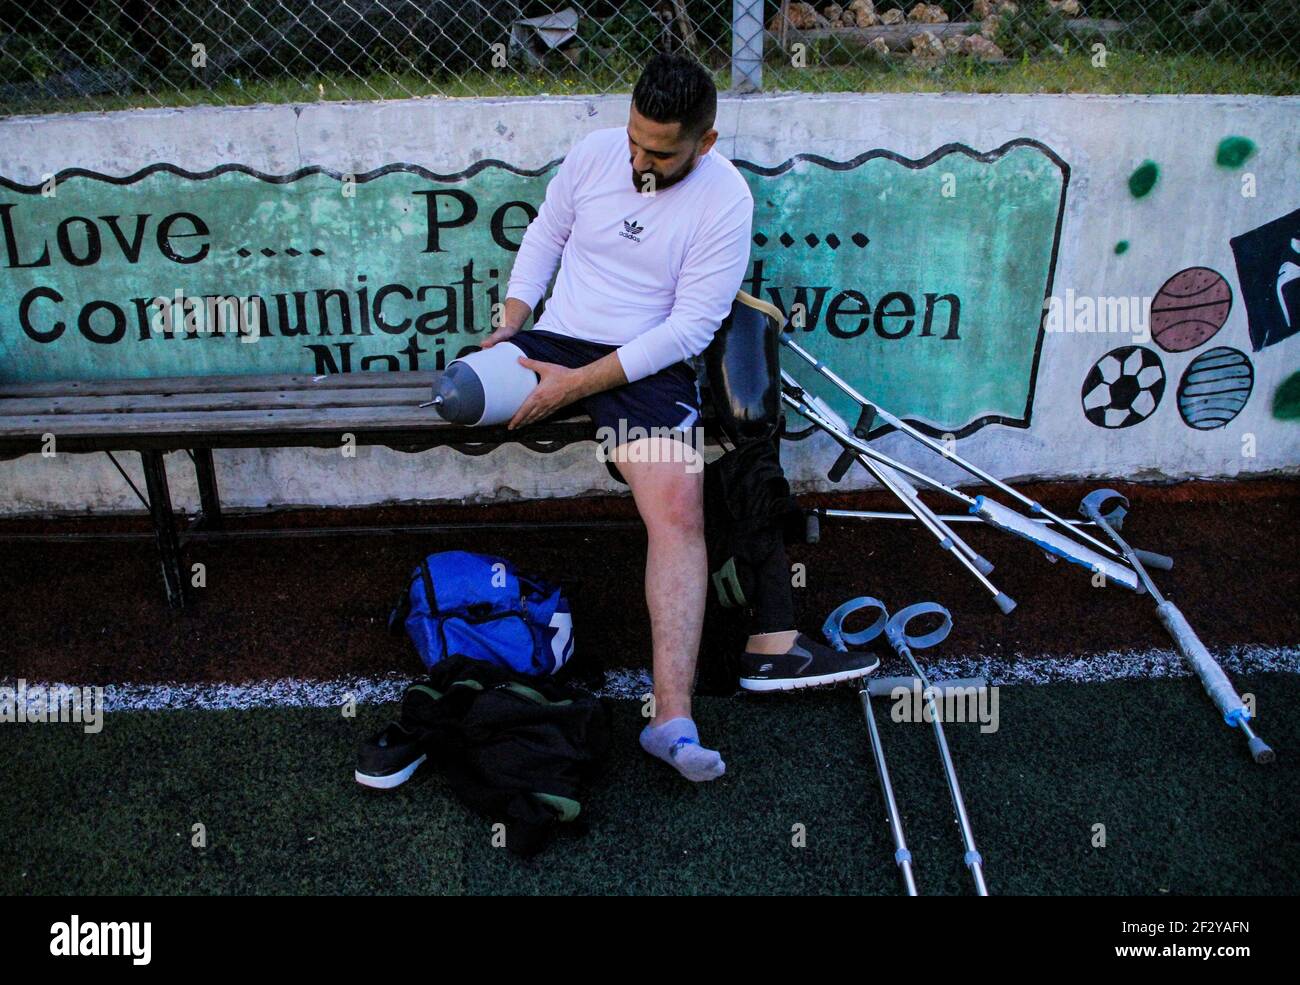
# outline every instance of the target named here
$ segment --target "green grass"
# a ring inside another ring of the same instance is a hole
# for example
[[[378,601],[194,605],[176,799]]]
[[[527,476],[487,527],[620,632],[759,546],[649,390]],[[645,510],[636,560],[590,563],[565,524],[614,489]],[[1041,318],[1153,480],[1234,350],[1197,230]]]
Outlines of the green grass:
[[[491,845],[489,821],[466,812],[428,770],[395,792],[362,790],[350,779],[354,741],[393,710],[367,707],[356,720],[328,710],[127,713],[108,716],[102,734],[85,737],[77,726],[0,725],[0,755],[9,768],[0,790],[0,891],[6,894],[195,893],[896,893],[892,851],[854,691],[700,701],[696,712],[704,735],[724,749],[729,773],[714,784],[693,787],[637,749],[638,704],[618,703],[613,761],[591,796],[587,833],[566,835],[535,860],[520,860]],[[1300,722],[1281,713],[1300,701],[1300,677],[1266,674],[1241,685],[1262,697],[1263,732],[1281,754],[1273,767],[1255,767],[1191,680],[1002,689],[999,732],[981,736],[975,726],[951,726],[949,735],[994,894],[1291,894],[1300,883],[1300,784],[1296,783]],[[968,892],[947,796],[927,728],[886,721],[880,718],[923,893]],[[208,848],[190,848],[191,825],[207,826]],[[1094,824],[1106,825],[1107,848],[1091,847]],[[790,844],[794,824],[807,828],[806,848]]]
[[[1093,67],[1090,54],[1076,45],[1066,56],[1023,59],[1004,64],[982,64],[966,59],[953,59],[929,68],[903,57],[894,63],[833,64],[799,68],[770,62],[764,70],[764,92],[838,92],[1109,93],[1248,93],[1288,95],[1300,92],[1300,65],[1270,62],[1257,58],[1216,57],[1200,54],[1150,54],[1113,48],[1104,69]],[[412,73],[378,73],[362,77],[348,73],[248,82],[238,85],[229,80],[213,88],[161,89],[155,92],[8,103],[0,102],[0,115],[132,109],[164,106],[272,104],[427,97],[487,97],[585,95],[613,92],[629,93],[640,68],[630,65],[623,71],[471,72],[443,79]],[[731,87],[729,70],[713,73],[720,90]]]
[[[1289,96],[1300,90],[1300,66],[1264,63],[1257,60],[1218,58],[1201,55],[1151,55],[1112,49],[1104,69],[1093,67],[1090,54],[1077,48],[1063,57],[1026,58],[1005,63],[980,63],[967,59],[950,59],[930,68],[906,58],[888,67],[848,66],[819,70],[811,81],[806,71],[787,67],[764,70],[764,88],[769,91],[791,90],[885,92],[1043,93],[1166,94],[1221,93],[1252,93]]]

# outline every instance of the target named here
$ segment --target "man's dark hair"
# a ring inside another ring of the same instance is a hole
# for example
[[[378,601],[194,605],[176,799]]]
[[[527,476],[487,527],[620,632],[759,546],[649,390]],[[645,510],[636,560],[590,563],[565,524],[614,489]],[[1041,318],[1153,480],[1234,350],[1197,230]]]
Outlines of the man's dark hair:
[[[694,57],[659,52],[647,64],[636,84],[633,93],[633,103],[640,114],[658,123],[680,123],[681,136],[696,140],[714,125],[717,105],[717,91],[710,72]]]

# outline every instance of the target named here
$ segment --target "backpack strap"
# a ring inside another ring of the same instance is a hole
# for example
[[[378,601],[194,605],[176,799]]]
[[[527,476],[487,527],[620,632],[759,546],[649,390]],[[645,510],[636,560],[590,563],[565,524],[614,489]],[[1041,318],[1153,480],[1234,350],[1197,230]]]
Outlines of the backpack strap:
[[[418,570],[423,583],[430,612],[433,613],[438,611],[435,588],[427,562],[427,558],[421,560]]]
[[[436,612],[436,598],[432,578],[426,560],[422,559],[412,576],[401,590],[398,598],[388,616],[387,627],[391,635],[399,636],[403,634],[405,623],[411,612],[410,588],[416,577],[420,578],[424,585],[427,600],[431,613]]]

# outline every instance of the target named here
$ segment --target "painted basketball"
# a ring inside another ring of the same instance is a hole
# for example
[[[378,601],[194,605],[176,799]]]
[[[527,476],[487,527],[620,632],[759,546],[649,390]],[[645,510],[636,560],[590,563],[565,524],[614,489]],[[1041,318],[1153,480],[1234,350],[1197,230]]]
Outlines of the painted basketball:
[[[1199,354],[1188,366],[1179,384],[1176,398],[1179,411],[1186,424],[1198,430],[1209,430],[1223,427],[1237,416],[1245,406],[1253,388],[1253,368],[1247,356],[1236,348],[1216,347]]]
[[[1228,283],[1218,272],[1206,267],[1191,267],[1179,272],[1167,280],[1154,297],[1151,309],[1151,332],[1153,341],[1167,352],[1183,352],[1202,344],[1215,335],[1224,325],[1232,306],[1232,292]]]

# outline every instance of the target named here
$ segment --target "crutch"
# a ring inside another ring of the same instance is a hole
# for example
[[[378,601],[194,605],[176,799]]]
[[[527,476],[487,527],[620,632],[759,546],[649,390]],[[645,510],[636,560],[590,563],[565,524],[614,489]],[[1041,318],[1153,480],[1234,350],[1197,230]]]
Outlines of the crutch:
[[[871,697],[879,693],[873,686],[874,680],[868,679],[858,693],[867,726],[871,752],[886,809],[888,826],[895,846],[894,861],[898,867],[906,895],[919,896],[912,869],[912,857],[908,848],[879,731],[871,705]],[[889,616],[883,604],[877,602],[879,614],[873,625],[857,633],[847,633],[842,630],[843,606],[832,614],[823,628],[824,636],[841,652],[850,644],[858,646],[875,638],[884,630]],[[871,603],[877,600],[858,600]]]
[[[1073,529],[1068,522],[987,472],[959,456],[953,449],[931,438],[866,398],[825,364],[801,347],[792,339],[782,333],[780,342],[800,357],[862,408],[866,420],[876,417],[929,448],[965,471],[1029,508],[1032,514],[1040,514],[1049,521],[1085,540],[1093,549],[1114,558],[1122,556],[1113,547],[1083,531]]]
[[[888,520],[915,521],[916,517],[912,514],[893,511],[850,510],[816,507],[807,511],[809,517],[816,520],[825,519]],[[936,518],[945,524],[958,523],[980,523],[985,522],[981,517],[969,514],[936,514]],[[1084,525],[1093,525],[1087,520],[1069,520],[1066,522],[1073,526]],[[1053,522],[1043,517],[1033,517],[1033,522],[1044,524]]]
[[[832,437],[846,450],[885,466],[965,504],[970,512],[995,527],[1028,540],[1043,550],[1095,571],[1101,570],[1110,581],[1136,591],[1141,591],[1140,583],[1121,558],[1117,560],[1104,556],[1073,540],[1047,524],[1041,524],[985,496],[970,496],[872,448],[842,425],[842,418],[836,421],[809,404],[815,399],[782,369],[782,379],[787,382],[782,393],[783,402]],[[1015,603],[997,589],[961,550],[951,550],[992,594],[1003,613],[1011,611]],[[944,536],[954,542],[960,539],[943,525]],[[902,504],[912,510],[905,498]],[[818,407],[825,407],[824,402],[818,401]],[[1076,529],[1066,523],[1066,530]]]
[[[906,895],[919,896],[912,869],[912,856],[907,846],[901,819],[897,805],[879,732],[871,705],[871,696],[877,693],[870,682],[858,692],[867,725],[871,751],[886,808],[888,823],[895,847],[894,859],[899,868]]]
[[[941,548],[954,555],[990,593],[1002,612],[1009,613],[1017,604],[987,578],[994,567],[958,536],[921,501],[916,490],[893,465],[900,464],[878,458],[874,452],[863,445],[860,451],[855,442],[845,446],[880,484],[899,499],[908,510],[937,540]],[[783,401],[834,438],[849,440],[847,426],[841,417],[820,398],[802,389],[783,369],[780,374],[785,385],[782,395]]]
[[[934,698],[935,691],[912,653],[912,649],[924,649],[938,644],[948,636],[952,625],[951,615],[943,606],[931,602],[914,604],[889,617],[884,603],[875,598],[861,597],[845,602],[829,615],[823,627],[823,634],[835,649],[844,650],[850,645],[861,646],[884,632],[892,648],[909,663],[922,688],[964,847],[963,862],[971,873],[977,895],[989,896],[983,873],[983,861],[977,848],[942,724],[942,716]],[[859,693],[871,740],[871,747],[895,845],[895,859],[909,895],[917,895],[907,848],[882,746],[870,704],[872,695],[888,695],[898,686],[913,687],[912,678],[871,679]],[[863,608],[879,610],[880,614],[870,628],[856,633],[844,633],[843,624],[848,615]],[[907,626],[914,618],[939,614],[943,622],[934,631],[917,636],[908,636]],[[955,686],[984,686],[980,681],[951,682]]]
[[[1230,727],[1240,728],[1248,740],[1249,749],[1256,763],[1264,764],[1274,761],[1275,753],[1249,726],[1251,714],[1222,669],[1196,634],[1181,611],[1171,602],[1162,596],[1147,573],[1140,558],[1108,521],[1104,505],[1119,502],[1118,509],[1112,508],[1110,514],[1127,512],[1129,504],[1127,498],[1112,489],[1100,489],[1086,495],[1079,510],[1109,536],[1128,559],[1157,606],[1157,615],[1173,639],[1179,652],[1200,678],[1204,688]]]
[[[831,369],[784,334],[779,341],[860,406],[860,418],[851,435],[864,443],[877,416],[964,470],[1029,507],[1031,512],[1048,521],[1040,523],[986,496],[972,497],[876,453],[877,460],[896,467],[929,487],[964,502],[970,512],[994,527],[1031,541],[1051,557],[1066,559],[1094,571],[1100,570],[1111,580],[1134,591],[1141,591],[1140,581],[1126,565],[1122,553],[1077,526],[1071,524],[988,473],[957,455],[955,451],[930,438],[866,398]],[[853,461],[848,446],[830,472],[831,479],[837,482]],[[1162,556],[1136,551],[1151,566],[1170,567],[1173,561]],[[804,389],[783,371],[782,376],[802,393]],[[848,428],[842,426],[841,431],[847,436]]]

